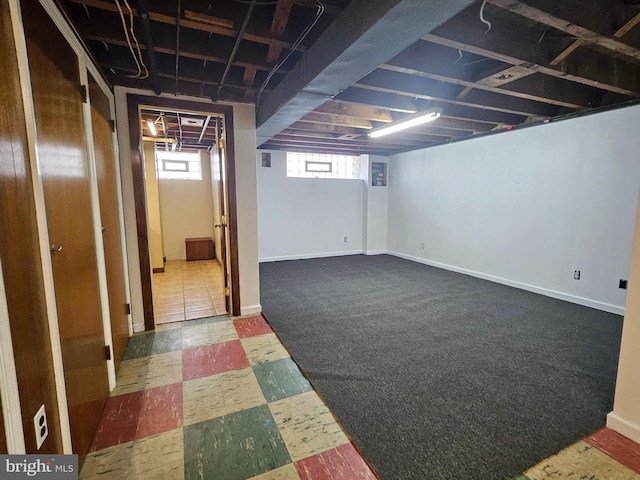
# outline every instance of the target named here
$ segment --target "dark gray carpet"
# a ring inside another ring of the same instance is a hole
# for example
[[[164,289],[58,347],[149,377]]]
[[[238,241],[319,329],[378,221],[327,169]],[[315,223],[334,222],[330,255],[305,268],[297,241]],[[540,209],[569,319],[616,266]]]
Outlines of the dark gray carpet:
[[[382,480],[419,479],[493,480],[508,479],[604,425],[606,413],[611,410],[622,323],[622,317],[448,271],[437,269],[389,256],[366,257],[365,255],[260,264],[261,293],[264,315]]]

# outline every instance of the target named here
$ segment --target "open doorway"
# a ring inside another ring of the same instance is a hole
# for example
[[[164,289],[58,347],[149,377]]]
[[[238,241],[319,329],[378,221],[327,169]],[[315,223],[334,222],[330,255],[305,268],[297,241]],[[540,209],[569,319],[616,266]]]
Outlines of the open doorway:
[[[145,172],[147,213],[155,324],[162,324],[228,314],[225,291],[226,242],[223,243],[226,205],[224,196],[225,170],[220,160],[223,130],[222,117],[190,111],[180,111],[146,107],[140,109],[140,114]]]
[[[207,151],[212,182],[219,181],[218,196],[213,189],[208,201],[214,204],[214,197],[219,199],[220,213],[213,217],[213,235],[195,238],[214,239],[214,250],[220,253],[219,258],[213,255],[213,260],[222,264],[225,306],[229,315],[240,315],[240,287],[238,267],[238,256],[233,122],[233,109],[225,105],[215,105],[175,99],[128,94],[127,99],[131,146],[131,157],[137,225],[139,255],[145,330],[153,329],[156,325],[150,244],[152,234],[147,211],[144,144],[145,137],[153,137],[148,121],[156,128],[156,137],[161,137],[161,141],[156,139],[151,141],[165,152],[185,150],[189,142],[198,143],[208,142],[205,148],[194,148],[195,151]],[[178,121],[181,116],[188,118],[203,117],[202,127]],[[153,118],[143,119],[141,115],[143,111],[151,112]],[[190,283],[202,284],[202,277],[211,276],[201,272],[201,278]],[[175,116],[173,123],[166,121],[169,113]],[[189,136],[189,130],[198,130],[194,138]],[[169,168],[180,168],[169,160]],[[223,310],[218,300],[216,313]],[[163,121],[163,115],[166,127],[157,128]],[[192,295],[190,304],[199,301]],[[193,304],[189,309],[193,312],[198,309]],[[185,264],[195,263],[186,261],[186,245],[185,241]],[[214,309],[217,303],[213,297]],[[184,171],[191,166],[183,166]],[[188,232],[182,241],[188,238]],[[186,212],[189,206],[181,212]],[[191,318],[196,318],[192,312]]]

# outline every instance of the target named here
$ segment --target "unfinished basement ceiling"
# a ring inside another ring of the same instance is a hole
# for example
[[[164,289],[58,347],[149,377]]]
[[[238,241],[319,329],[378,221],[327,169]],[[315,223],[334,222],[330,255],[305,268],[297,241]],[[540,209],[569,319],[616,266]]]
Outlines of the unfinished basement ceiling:
[[[344,86],[334,97],[308,112],[301,108],[298,115],[264,139],[261,148],[333,153],[389,155],[401,151],[430,146],[482,133],[633,102],[640,96],[640,2],[636,0],[486,0],[473,3],[389,59],[381,59],[379,66],[359,80]],[[256,103],[259,111],[286,75],[295,76],[300,70],[296,64],[338,17],[357,14],[357,7],[375,9],[393,1],[323,0],[321,8],[315,0],[278,0],[270,1],[232,0],[201,2],[193,0],[170,0],[150,3],[132,0],[133,29],[147,67],[156,66],[157,77],[138,78],[138,68],[129,47],[118,8],[122,9],[125,23],[129,28],[129,11],[124,0],[58,0],[112,84],[223,100]],[[443,116],[431,123],[377,139],[368,139],[367,131],[429,108],[442,108]],[[150,55],[141,12],[148,8],[154,55]],[[307,35],[293,51],[291,46],[312,25]],[[128,34],[136,54],[134,35]],[[314,70],[315,65],[306,65],[305,72]],[[435,3],[424,0],[425,9]]]
[[[159,149],[186,152],[195,152],[201,150],[209,151],[216,142],[218,137],[219,117],[192,112],[180,112],[163,109],[143,108],[140,112],[141,129],[144,140],[156,142]]]

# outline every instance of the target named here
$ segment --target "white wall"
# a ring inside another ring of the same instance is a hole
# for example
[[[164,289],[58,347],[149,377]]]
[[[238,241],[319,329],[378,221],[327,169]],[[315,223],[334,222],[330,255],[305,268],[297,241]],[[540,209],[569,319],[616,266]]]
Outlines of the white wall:
[[[255,161],[256,147],[255,109],[253,105],[237,104],[232,104],[234,119],[234,139],[236,179],[237,218],[240,282],[241,298],[241,314],[246,315],[261,313],[259,286],[257,196],[256,165]]]
[[[637,133],[640,107],[628,108],[398,155],[390,159],[388,249],[400,256],[473,274],[617,313],[624,312],[626,291],[618,288],[618,279],[628,278],[640,173],[640,137]],[[573,279],[573,270],[581,270],[582,278],[578,281]]]
[[[363,250],[367,255],[375,254],[386,253],[387,247],[388,211],[388,186],[372,186],[372,162],[387,163],[389,158],[380,156],[368,155],[361,155],[361,165],[362,177],[365,182],[364,195],[363,226]]]
[[[145,169],[145,180],[147,207],[147,218],[149,235],[151,268],[154,270],[164,268],[163,256],[164,258],[159,194],[154,142],[143,142],[143,149]]]
[[[202,169],[202,180],[159,179],[160,210],[162,229],[163,250],[167,260],[182,260],[186,258],[185,245],[185,238],[214,237],[214,221],[210,158],[208,152],[200,152],[200,157]]]
[[[286,178],[286,153],[281,151],[271,151],[271,168],[262,167],[261,154],[268,150],[259,150],[257,154],[258,184],[258,211],[259,257],[260,261],[270,261],[362,253],[363,237],[363,216],[364,182],[360,180],[344,180],[297,178]],[[343,237],[347,237],[346,244]]]

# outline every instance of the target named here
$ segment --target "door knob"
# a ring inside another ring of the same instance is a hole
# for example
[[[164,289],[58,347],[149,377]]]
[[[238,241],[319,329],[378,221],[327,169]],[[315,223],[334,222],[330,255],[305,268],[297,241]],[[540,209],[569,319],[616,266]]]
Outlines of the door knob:
[[[221,228],[222,224],[219,223],[215,223],[217,224],[214,224],[214,228]]]
[[[51,244],[50,251],[52,255],[58,252],[62,251],[63,247],[61,245],[59,246],[54,245],[56,244]]]

